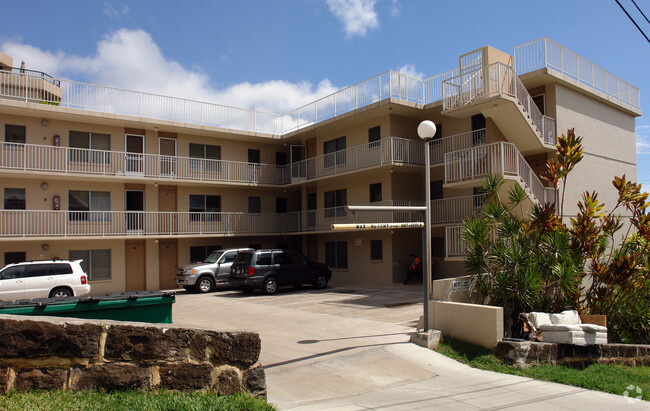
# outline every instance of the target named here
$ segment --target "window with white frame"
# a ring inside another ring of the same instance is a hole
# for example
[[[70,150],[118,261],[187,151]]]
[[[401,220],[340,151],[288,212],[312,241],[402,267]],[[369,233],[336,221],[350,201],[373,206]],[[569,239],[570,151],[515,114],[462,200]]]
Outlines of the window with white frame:
[[[90,281],[101,280],[111,280],[111,249],[96,249],[94,250],[69,250],[69,260],[82,260],[81,265],[82,269],[87,273]]]
[[[105,164],[110,162],[110,134],[105,134],[69,130],[69,147],[72,148],[69,152],[69,160],[73,162],[87,162]]]
[[[347,204],[347,189],[340,189],[338,190],[329,191],[324,193],[324,204],[325,210],[324,210],[326,218],[343,217],[346,215],[346,211],[345,207]]]
[[[190,195],[189,201],[190,203],[190,221],[195,222],[201,221],[210,222],[220,221],[221,219],[220,215],[221,209],[221,196],[205,195]]]
[[[84,191],[70,190],[68,198],[69,221],[82,221],[105,222],[110,221],[110,192],[92,191]]]
[[[331,140],[323,142],[324,160],[324,167],[331,167],[337,165],[346,164],[346,138],[347,137],[343,136],[336,139]]]
[[[204,144],[189,143],[190,168],[193,170],[202,170],[210,172],[220,172],[221,146]]]

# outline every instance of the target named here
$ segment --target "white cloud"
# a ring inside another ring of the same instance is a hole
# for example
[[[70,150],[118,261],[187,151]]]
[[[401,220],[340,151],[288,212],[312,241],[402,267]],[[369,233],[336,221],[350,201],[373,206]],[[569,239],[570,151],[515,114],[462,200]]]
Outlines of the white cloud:
[[[390,9],[391,16],[395,18],[396,17],[401,13],[401,6],[398,1],[399,0],[392,0],[391,4]]]
[[[645,155],[650,154],[650,125],[638,125],[636,128],[636,147],[638,155]]]
[[[424,74],[416,70],[415,66],[411,64],[405,64],[397,70],[403,74],[404,74],[421,79],[424,79]]]
[[[133,30],[121,29],[111,35],[107,36],[98,43],[95,54],[91,56],[81,56],[69,55],[62,51],[50,52],[15,41],[8,41],[0,46],[0,50],[11,56],[18,62],[25,59],[27,68],[46,72],[56,77],[73,79],[96,84],[215,103],[242,108],[256,108],[261,111],[276,113],[284,113],[316,100],[337,90],[326,78],[316,85],[308,82],[293,83],[282,80],[274,80],[258,83],[250,83],[246,82],[218,89],[211,86],[210,76],[198,69],[187,69],[188,65],[166,58],[149,33],[142,30]]]
[[[119,9],[114,6],[110,3],[106,2],[101,12],[110,18],[115,18],[128,14],[130,10],[128,6],[124,5],[122,5]]]
[[[375,5],[377,0],[326,0],[329,8],[336,18],[343,22],[346,37],[365,36],[369,30],[375,29],[379,26],[379,22],[377,14],[375,10]]]

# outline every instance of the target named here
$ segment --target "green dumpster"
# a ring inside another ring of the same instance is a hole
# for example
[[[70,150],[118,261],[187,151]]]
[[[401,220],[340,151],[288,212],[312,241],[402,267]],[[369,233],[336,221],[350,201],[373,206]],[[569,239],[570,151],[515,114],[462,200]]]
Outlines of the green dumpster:
[[[30,300],[21,300],[0,303],[0,314],[68,317],[84,319],[103,319],[123,321],[158,323],[172,323],[172,305],[175,301],[175,292],[168,292],[137,291],[124,293],[85,297],[51,298],[46,298]]]

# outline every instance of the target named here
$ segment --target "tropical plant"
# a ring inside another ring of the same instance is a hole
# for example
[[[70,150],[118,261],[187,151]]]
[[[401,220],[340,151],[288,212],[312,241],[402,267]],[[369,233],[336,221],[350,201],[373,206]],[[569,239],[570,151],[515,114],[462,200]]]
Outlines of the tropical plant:
[[[562,218],[567,176],[582,158],[582,138],[575,136],[574,128],[569,130],[558,139],[556,158],[547,162],[546,179],[556,187],[562,181],[562,192],[559,217],[554,204],[535,204],[527,214],[523,208],[525,192],[518,183],[509,190],[505,204],[499,196],[505,182],[500,176],[488,175],[481,183],[487,199],[479,213],[464,222],[462,234],[467,246],[466,266],[484,302],[504,307],[504,315],[512,324],[510,335],[519,335],[518,313],[532,310],[556,312],[566,309],[576,309],[583,313],[607,315],[611,341],[648,343],[650,339],[650,214],[646,213],[649,194],[641,191],[641,185],[627,181],[625,176],[614,178],[613,185],[618,193],[617,204],[607,213],[596,192],[585,192],[578,204],[578,213],[565,224]],[[625,209],[631,216],[624,219],[615,212]],[[512,213],[517,208],[519,217]],[[623,228],[625,233],[617,238]]]

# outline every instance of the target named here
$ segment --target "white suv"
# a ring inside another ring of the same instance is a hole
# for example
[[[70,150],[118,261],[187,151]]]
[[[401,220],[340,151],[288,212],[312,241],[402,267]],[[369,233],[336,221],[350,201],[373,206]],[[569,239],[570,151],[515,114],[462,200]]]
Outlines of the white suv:
[[[24,299],[81,296],[90,292],[87,275],[80,266],[81,260],[69,261],[71,260],[53,260],[22,262],[8,265],[0,271],[0,301]]]

